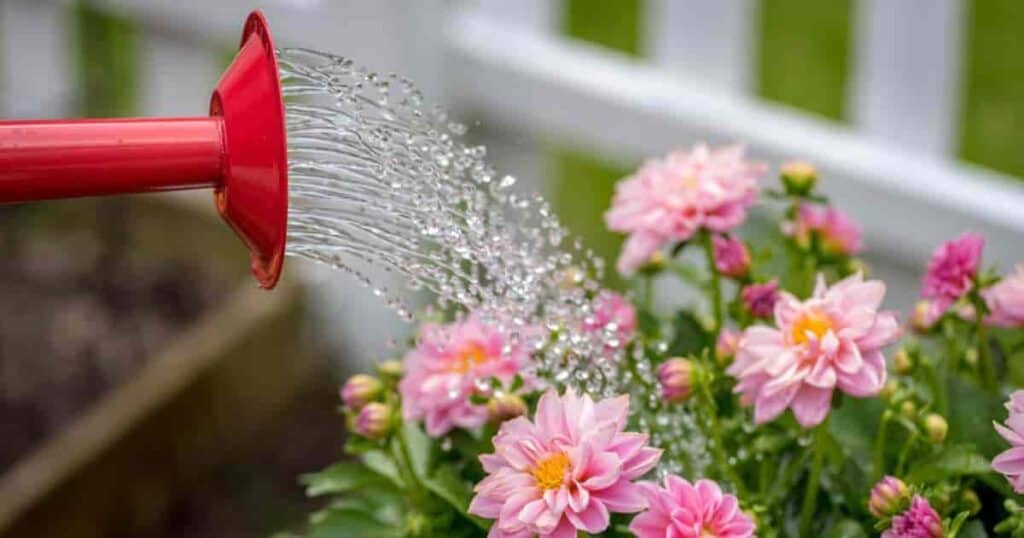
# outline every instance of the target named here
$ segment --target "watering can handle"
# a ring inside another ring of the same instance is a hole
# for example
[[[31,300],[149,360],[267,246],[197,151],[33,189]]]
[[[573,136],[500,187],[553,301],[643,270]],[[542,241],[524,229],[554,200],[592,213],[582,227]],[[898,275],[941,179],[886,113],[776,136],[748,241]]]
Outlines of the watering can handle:
[[[20,202],[74,197],[215,187],[220,182],[224,164],[223,118],[218,117],[172,118],[12,121],[0,122],[0,203]]]

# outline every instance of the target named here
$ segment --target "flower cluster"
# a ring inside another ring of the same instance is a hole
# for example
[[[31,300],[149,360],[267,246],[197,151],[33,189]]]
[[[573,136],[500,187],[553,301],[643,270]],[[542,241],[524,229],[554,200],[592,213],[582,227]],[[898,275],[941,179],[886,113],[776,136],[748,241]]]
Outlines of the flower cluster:
[[[496,520],[493,537],[533,536],[572,538],[580,531],[598,533],[607,530],[611,513],[634,513],[643,509],[646,502],[639,487],[632,482],[654,467],[662,452],[647,446],[648,435],[624,432],[627,418],[628,399],[624,397],[594,403],[588,395],[579,396],[569,390],[562,397],[550,389],[540,398],[533,422],[522,417],[504,423],[494,439],[495,453],[479,456],[488,476],[475,487],[476,494],[469,508],[469,513]]]
[[[882,348],[898,340],[901,330],[894,313],[878,311],[885,294],[885,285],[880,281],[864,281],[858,273],[828,288],[821,274],[812,297],[803,301],[784,292],[774,308],[775,327],[755,326],[748,329],[728,373],[737,378],[736,392],[742,393],[742,401],[754,405],[756,423],[771,421],[789,407],[798,421],[803,427],[812,427],[824,421],[836,389],[856,397],[873,397],[880,392],[886,381],[886,366]]]
[[[402,415],[405,420],[414,421],[423,420],[428,434],[435,437],[443,436],[453,428],[472,429],[483,425],[488,419],[488,407],[473,402],[470,396],[481,395],[480,381],[495,379],[506,385],[510,385],[530,357],[520,343],[513,342],[501,328],[483,321],[474,315],[463,321],[449,325],[427,324],[421,327],[418,346],[409,352],[404,360],[406,373],[399,386],[403,401]]]
[[[765,165],[747,160],[740,145],[716,149],[700,144],[646,163],[620,183],[605,217],[609,230],[627,235],[617,268],[632,284],[623,293],[600,289],[577,270],[551,276],[550,284],[580,307],[578,319],[502,323],[480,313],[455,313],[450,320],[425,323],[401,361],[381,362],[375,375],[353,375],[339,391],[350,436],[345,449],[352,459],[305,478],[310,494],[343,496],[312,518],[312,526],[351,521],[368,535],[579,538],[583,535],[697,538],[880,535],[884,538],[930,538],[985,535],[986,529],[1024,537],[1024,508],[1006,496],[1024,493],[1024,390],[1014,391],[1024,353],[1024,263],[1005,275],[982,266],[983,237],[967,233],[938,247],[922,276],[922,302],[911,309],[905,326],[885,305],[887,287],[857,257],[865,247],[860,226],[816,188],[828,178],[810,163],[795,161],[782,166],[778,185],[758,200]],[[650,304],[655,286],[676,277],[682,306],[665,312]],[[743,225],[751,205],[760,202],[783,234],[765,234]],[[989,429],[985,413],[1008,395],[1008,418]],[[597,361],[574,348],[575,344],[607,360]],[[570,370],[569,363],[595,366],[593,370]]]
[[[698,144],[689,151],[676,151],[661,159],[649,161],[634,174],[618,185],[612,207],[604,216],[610,230],[630,234],[616,266],[622,273],[630,273],[645,264],[656,251],[669,243],[686,241],[702,228],[720,232],[729,231],[743,222],[748,207],[755,202],[758,189],[757,181],[766,169],[763,164],[745,160],[743,146],[732,146],[714,150],[704,144]]]

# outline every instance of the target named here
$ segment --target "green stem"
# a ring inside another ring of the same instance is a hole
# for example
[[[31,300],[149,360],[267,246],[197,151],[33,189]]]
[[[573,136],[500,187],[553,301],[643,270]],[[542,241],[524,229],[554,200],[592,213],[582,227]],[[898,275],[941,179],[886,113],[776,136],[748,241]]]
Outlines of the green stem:
[[[883,412],[881,417],[875,443],[874,452],[874,469],[873,467],[874,478],[873,482],[879,480],[885,474],[884,463],[884,450],[886,445],[885,441],[889,422],[892,416],[892,412],[888,409]]]
[[[423,493],[427,490],[420,482],[415,470],[406,442],[404,432],[400,427],[395,437],[395,441],[392,445],[396,466],[407,485],[407,491],[414,502],[420,501]]]
[[[984,314],[986,307],[984,300],[978,292],[972,293],[972,302],[974,303],[978,358],[979,362],[979,373],[983,386],[992,392],[998,388],[998,382],[995,374],[988,343],[987,331],[987,327],[984,322]]]
[[[715,264],[715,257],[712,236],[710,232],[705,229],[701,231],[702,240],[709,271],[711,276],[710,281],[710,287],[712,308],[714,320],[713,334],[715,343],[723,324],[723,310],[722,299],[721,278],[718,270]]]
[[[746,498],[746,487],[740,476],[736,472],[735,468],[730,464],[724,448],[722,433],[718,419],[717,407],[710,389],[710,380],[704,379],[699,381],[700,387],[699,393],[702,397],[704,406],[707,411],[708,419],[707,429],[705,433],[710,439],[712,446],[712,454],[716,464],[723,476],[728,480],[733,483],[739,498]]]
[[[811,536],[811,528],[818,498],[821,473],[824,465],[825,445],[827,434],[827,419],[816,428],[812,448],[814,452],[814,457],[804,497],[800,518],[799,533],[801,537]]]
[[[896,475],[903,475],[905,464],[910,451],[917,439],[918,435],[916,431],[911,431],[909,436],[900,451],[897,464],[896,471]]]

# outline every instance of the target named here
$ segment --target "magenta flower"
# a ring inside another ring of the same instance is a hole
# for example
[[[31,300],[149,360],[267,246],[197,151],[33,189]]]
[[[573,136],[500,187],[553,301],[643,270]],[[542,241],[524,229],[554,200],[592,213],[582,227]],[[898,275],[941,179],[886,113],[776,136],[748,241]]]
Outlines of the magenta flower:
[[[810,245],[812,234],[816,236],[824,252],[835,255],[855,255],[863,250],[862,232],[858,224],[834,206],[825,206],[807,203],[803,203],[799,207],[795,221],[784,223],[783,232],[791,236],[800,244],[806,246]]]
[[[993,469],[1005,476],[1013,487],[1014,491],[1018,493],[1024,493],[1024,390],[1017,390],[1010,395],[1010,399],[1005,403],[1009,413],[1005,426],[994,422],[994,426],[997,431],[1006,441],[1010,443],[1011,447],[994,458],[992,465]]]
[[[743,241],[732,236],[724,235],[716,235],[713,239],[715,267],[721,274],[734,279],[742,279],[748,275],[751,263],[749,251]]]
[[[765,319],[769,318],[772,314],[779,296],[779,285],[777,280],[774,279],[765,283],[758,283],[750,284],[744,287],[741,292],[741,299],[749,312],[755,317]]]
[[[914,496],[908,509],[901,514],[893,517],[890,528],[882,533],[881,538],[942,538],[944,534],[941,518],[924,497]]]
[[[665,480],[665,488],[660,488],[654,483],[641,483],[648,502],[648,510],[634,517],[629,529],[637,538],[703,538],[707,537],[726,538],[746,538],[754,536],[755,523],[741,511],[735,496],[723,493],[715,482],[703,479],[693,484],[675,475],[668,475]]]
[[[646,504],[642,489],[632,482],[654,467],[661,455],[661,450],[648,447],[646,434],[624,432],[628,409],[628,396],[623,396],[594,403],[588,395],[577,396],[570,388],[561,398],[552,388],[540,398],[533,423],[523,416],[504,423],[493,440],[496,453],[479,456],[487,476],[475,486],[475,494],[468,511],[481,517],[496,520],[489,534],[491,538],[525,538],[537,535],[547,538],[575,538],[578,532],[599,533],[609,528],[610,513],[635,513],[645,508]]]
[[[599,293],[592,302],[593,313],[584,320],[583,324],[585,332],[593,332],[608,331],[615,334],[625,343],[632,339],[637,327],[637,313],[635,308],[626,298],[619,294],[605,290]]]
[[[611,208],[605,214],[606,223],[610,230],[629,234],[616,267],[622,273],[630,273],[645,264],[654,252],[667,243],[685,241],[701,228],[723,233],[741,224],[745,218],[747,208],[754,203],[758,189],[757,180],[765,171],[765,165],[745,160],[743,146],[730,146],[712,150],[705,143],[695,145],[690,151],[674,151],[662,159],[649,160],[633,174],[618,184]]]
[[[405,356],[405,375],[399,385],[402,401],[402,413],[405,420],[424,420],[426,432],[433,437],[442,436],[455,427],[466,429],[482,426],[489,418],[486,406],[473,404],[469,397],[479,392],[478,381],[495,378],[506,384],[510,383],[529,359],[529,354],[524,345],[514,342],[498,327],[485,323],[475,315],[463,321],[445,325],[429,323],[421,327],[417,346]]]
[[[944,243],[934,253],[928,265],[927,272],[923,280],[921,296],[931,300],[931,310],[928,317],[933,323],[954,303],[966,294],[971,288],[978,269],[985,240],[981,235],[966,233],[958,238]]]
[[[982,292],[988,306],[991,312],[986,321],[992,325],[1010,328],[1024,328],[1024,263],[1017,266],[1013,272],[996,284]]]
[[[775,322],[778,327],[753,326],[745,330],[736,358],[726,371],[739,380],[734,391],[742,393],[742,401],[755,406],[755,422],[762,423],[773,420],[787,408],[791,408],[798,422],[807,429],[820,424],[827,415],[835,388],[855,397],[875,397],[882,389],[886,380],[886,367],[881,348],[896,341],[902,333],[894,312],[878,312],[885,293],[885,284],[877,280],[864,281],[859,273],[828,287],[820,274],[813,296],[804,302],[784,291],[775,307]]]

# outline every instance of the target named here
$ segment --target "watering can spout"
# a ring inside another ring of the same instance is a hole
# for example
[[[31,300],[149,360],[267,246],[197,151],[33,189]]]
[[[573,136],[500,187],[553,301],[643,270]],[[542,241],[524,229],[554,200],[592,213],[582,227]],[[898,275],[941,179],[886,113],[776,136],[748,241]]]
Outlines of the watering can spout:
[[[212,94],[209,117],[0,121],[0,204],[75,197],[203,188],[213,188],[217,210],[249,248],[252,272],[262,287],[272,289],[280,276],[284,255],[287,221],[287,161],[284,110],[274,46],[264,16],[258,11],[251,13],[244,27],[241,47]]]

